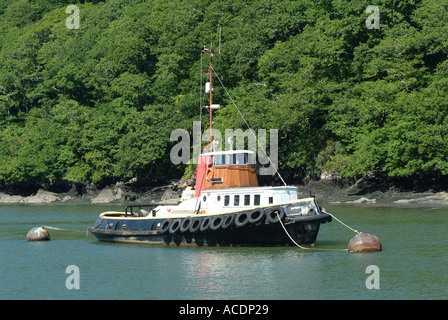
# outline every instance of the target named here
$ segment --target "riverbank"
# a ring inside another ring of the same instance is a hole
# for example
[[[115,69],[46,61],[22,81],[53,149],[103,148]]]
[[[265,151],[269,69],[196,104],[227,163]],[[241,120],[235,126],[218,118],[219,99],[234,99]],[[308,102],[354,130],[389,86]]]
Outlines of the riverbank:
[[[423,191],[404,191],[393,187],[386,189],[367,191],[360,189],[355,185],[345,186],[340,186],[331,183],[319,181],[320,182],[310,182],[306,186],[322,205],[328,204],[333,205],[348,205],[370,207],[386,207],[433,208],[448,208],[448,192],[444,190],[442,191],[427,190]]]
[[[448,189],[440,181],[433,185],[400,180],[388,180],[365,177],[357,180],[349,179],[334,179],[311,181],[302,184],[298,183],[300,196],[305,197],[309,194],[315,195],[321,205],[338,205],[400,207],[448,207]],[[58,188],[42,185],[35,190],[20,194],[19,192],[0,192],[0,205],[23,204],[74,204],[106,204],[119,205],[142,204],[177,204],[181,199],[182,191],[186,188],[194,185],[194,181],[181,179],[162,186],[151,186],[129,182],[125,183],[121,182],[100,187],[92,184],[86,185],[73,185],[69,187]]]
[[[114,184],[103,186],[97,186],[93,184],[83,185],[74,185],[70,188],[48,188],[47,185],[38,186],[34,192],[28,191],[20,193],[20,191],[10,192],[0,191],[0,205],[23,204],[46,204],[66,204],[70,205],[91,204],[109,204],[113,205],[126,204],[155,204],[160,203],[175,204],[179,202],[182,190],[186,187],[185,183],[173,182],[165,186],[137,187],[131,183],[125,183],[119,182]]]

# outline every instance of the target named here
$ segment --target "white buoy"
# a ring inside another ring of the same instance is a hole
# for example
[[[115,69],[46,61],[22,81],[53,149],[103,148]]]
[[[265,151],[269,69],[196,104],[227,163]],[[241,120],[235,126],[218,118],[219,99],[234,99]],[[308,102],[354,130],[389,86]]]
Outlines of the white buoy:
[[[36,227],[30,230],[27,235],[27,241],[41,241],[50,240],[50,235],[45,226],[40,226],[42,227]]]

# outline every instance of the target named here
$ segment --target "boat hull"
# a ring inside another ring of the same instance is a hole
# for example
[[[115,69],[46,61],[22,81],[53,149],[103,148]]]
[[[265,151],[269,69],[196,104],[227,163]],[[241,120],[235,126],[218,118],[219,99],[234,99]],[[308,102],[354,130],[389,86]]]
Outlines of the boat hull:
[[[138,218],[132,219],[115,217],[98,219],[96,223],[88,230],[101,241],[171,245],[220,246],[274,246],[293,245],[291,238],[300,245],[307,245],[314,244],[321,224],[331,221],[331,216],[324,213],[308,215],[287,216],[283,214],[281,221],[277,219],[275,210],[270,211],[271,215],[268,217],[266,210],[261,212],[261,217],[251,212],[245,212],[186,217],[182,218]]]

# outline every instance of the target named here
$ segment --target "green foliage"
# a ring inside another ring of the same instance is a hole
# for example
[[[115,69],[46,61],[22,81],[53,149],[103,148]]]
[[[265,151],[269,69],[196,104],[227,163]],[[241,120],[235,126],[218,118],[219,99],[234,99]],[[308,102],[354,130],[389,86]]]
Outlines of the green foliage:
[[[322,1],[253,0],[249,1],[212,0],[165,1],[159,0],[112,0],[98,1],[34,0],[4,0],[0,5],[0,185],[61,179],[77,182],[99,182],[123,180],[138,176],[164,181],[182,175],[182,168],[170,163],[169,152],[174,143],[168,139],[172,130],[182,128],[192,131],[192,121],[199,119],[200,48],[218,45],[218,26],[222,27],[222,55],[214,57],[214,66],[242,113],[253,129],[279,129],[279,164],[282,169],[302,174],[323,171],[349,176],[380,171],[394,177],[433,173],[448,175],[448,37],[448,2],[435,0],[419,0],[405,1],[381,0],[376,2],[380,10],[380,29],[368,29],[365,24],[369,1],[330,0]],[[216,84],[214,100],[224,107],[216,112],[215,127],[221,130],[247,128],[224,91]],[[65,8],[74,3],[81,9],[80,30],[67,29]],[[209,62],[204,56],[203,67]]]

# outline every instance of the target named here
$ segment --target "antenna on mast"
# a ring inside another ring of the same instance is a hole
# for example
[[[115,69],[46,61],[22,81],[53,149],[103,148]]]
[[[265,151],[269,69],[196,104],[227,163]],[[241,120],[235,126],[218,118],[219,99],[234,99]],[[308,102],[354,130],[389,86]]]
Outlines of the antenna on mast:
[[[221,52],[221,25],[219,28],[219,40],[218,53],[220,56]]]
[[[209,72],[205,72],[209,82],[206,83],[206,93],[210,94],[208,109],[210,116],[210,148],[212,152],[214,148],[213,143],[213,110],[219,109],[220,106],[216,104],[213,104],[213,75],[212,58],[214,54],[220,54],[221,29],[220,26],[219,43],[218,50],[213,50],[211,42],[210,45],[210,49],[207,49],[204,45],[204,49],[200,53],[209,53],[210,59]]]

